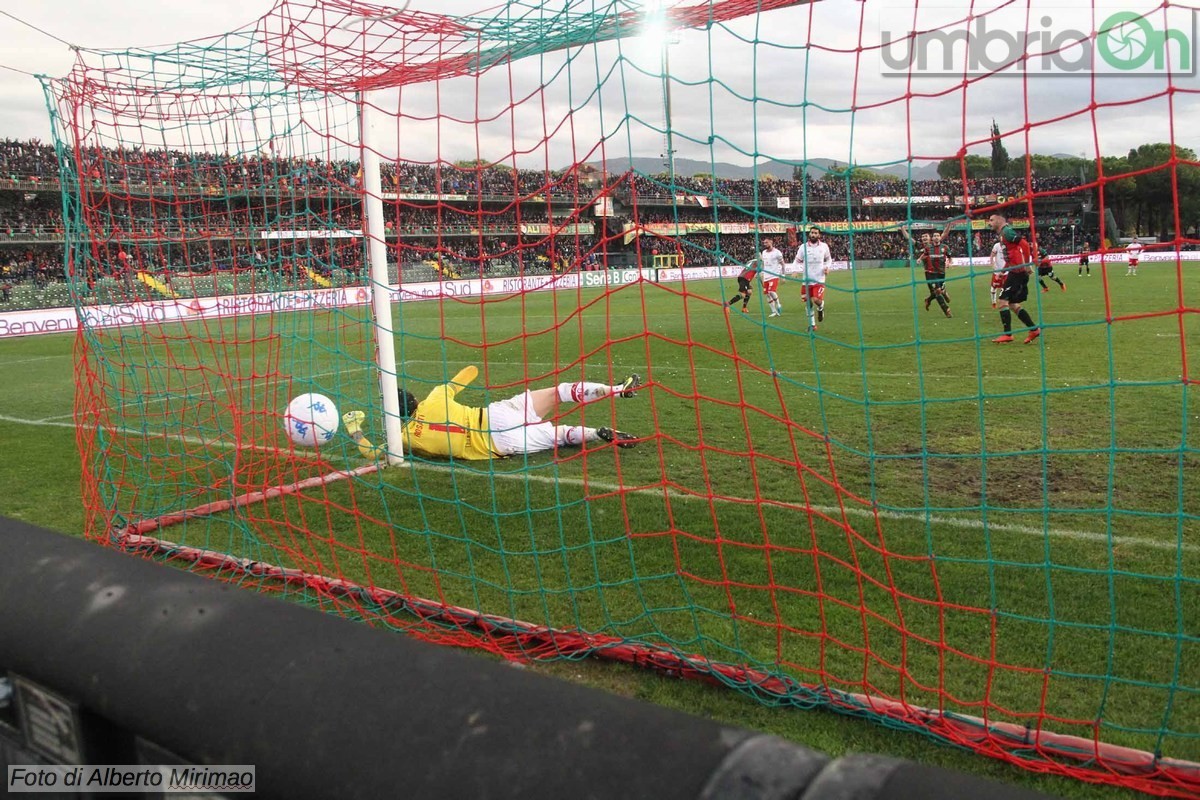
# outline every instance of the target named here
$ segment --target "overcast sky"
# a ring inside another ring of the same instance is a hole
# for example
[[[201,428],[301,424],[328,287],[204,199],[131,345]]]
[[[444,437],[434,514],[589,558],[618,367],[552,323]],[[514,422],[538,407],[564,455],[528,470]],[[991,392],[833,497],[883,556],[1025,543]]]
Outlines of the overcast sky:
[[[672,126],[678,156],[748,164],[754,157],[791,159],[824,157],[867,164],[943,158],[984,137],[993,117],[1006,133],[1009,153],[1118,154],[1147,141],[1171,141],[1195,148],[1200,138],[1200,99],[1196,77],[1164,74],[1108,75],[1095,79],[1058,74],[992,76],[963,86],[961,63],[950,74],[914,79],[882,75],[881,31],[936,28],[952,23],[964,5],[921,6],[915,18],[911,3],[828,1],[769,13],[705,31],[684,32],[670,48]],[[516,160],[521,166],[562,166],[603,145],[607,156],[657,156],[665,151],[660,45],[642,38],[523,59],[514,66],[495,68],[482,78],[467,77],[378,94],[375,130],[382,151],[415,160],[474,158]],[[92,48],[150,46],[214,35],[246,26],[272,7],[257,0],[126,0],[102,3],[91,0],[58,0],[54,3],[6,3],[3,8],[68,41]],[[280,147],[313,155],[356,136],[347,108],[248,110],[237,119],[187,134],[193,147],[245,149],[276,132]],[[973,6],[998,30],[1091,31],[1112,9],[1097,11],[1074,0],[1037,4],[979,0]],[[49,126],[41,85],[27,76],[0,70],[1,136],[49,138]],[[0,63],[32,72],[63,76],[74,62],[69,48],[0,16]],[[162,144],[164,126],[109,127],[101,136],[126,143]],[[444,14],[468,14],[492,0],[413,0],[412,8]],[[1170,19],[1156,18],[1156,25],[1179,29],[1195,51],[1194,19],[1186,9],[1174,9]],[[581,14],[594,6],[576,1],[572,8]],[[1133,1],[1118,8],[1151,8]],[[987,153],[978,143],[969,152]]]

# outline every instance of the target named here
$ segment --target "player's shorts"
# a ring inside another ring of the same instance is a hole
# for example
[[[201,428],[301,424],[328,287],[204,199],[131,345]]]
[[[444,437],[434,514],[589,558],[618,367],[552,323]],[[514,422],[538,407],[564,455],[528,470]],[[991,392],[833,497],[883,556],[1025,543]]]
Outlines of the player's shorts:
[[[1088,257],[1086,256],[1082,256],[1079,262],[1081,266],[1088,265],[1090,262]]]
[[[824,303],[825,284],[821,283],[812,283],[801,286],[801,301],[810,298],[812,301],[818,303]]]
[[[997,298],[1003,300],[1009,303],[1020,303],[1025,301],[1028,297],[1028,287],[1029,277],[1027,273],[1012,272],[1008,274],[1004,284]]]
[[[1046,276],[1053,275],[1054,271],[1054,266],[1038,266],[1037,270],[1039,276]]]
[[[992,289],[999,289],[1004,285],[1005,279],[1004,273],[999,273],[993,272],[990,284]]]
[[[934,289],[944,289],[945,275],[946,274],[937,272],[925,271],[925,276],[927,284]]]
[[[1138,266],[1139,262],[1139,258],[1129,258],[1128,263],[1129,267],[1134,268]]]
[[[740,276],[737,279],[739,293],[749,293],[751,289],[751,280]]]
[[[767,279],[763,281],[763,288],[764,292],[776,292],[779,282],[779,278],[775,278],[771,279]]]
[[[488,408],[493,448],[499,455],[506,456],[523,453],[531,453],[554,449],[557,441],[554,424],[544,421],[534,411],[529,391],[507,399],[490,403]]]

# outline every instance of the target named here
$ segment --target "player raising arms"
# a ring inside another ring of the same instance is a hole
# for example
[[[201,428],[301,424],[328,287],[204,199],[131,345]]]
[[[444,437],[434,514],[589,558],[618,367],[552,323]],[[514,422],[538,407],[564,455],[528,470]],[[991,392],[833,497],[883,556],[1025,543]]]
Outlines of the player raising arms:
[[[824,321],[824,299],[826,279],[832,264],[832,257],[828,244],[822,241],[819,227],[814,226],[808,229],[807,240],[799,246],[793,262],[801,267],[803,284],[802,289],[802,298],[806,303],[810,325],[810,330],[815,331],[818,323]]]
[[[766,237],[759,262],[761,266],[761,279],[764,293],[771,311],[768,317],[777,317],[781,315],[782,309],[777,290],[779,282],[784,273],[784,255],[782,251],[775,247],[772,239]]]
[[[1021,305],[1028,297],[1028,287],[1032,258],[1028,241],[1008,223],[1006,214],[996,213],[989,216],[989,224],[992,230],[998,234],[1005,250],[1004,283],[997,297],[1004,334],[992,340],[1000,345],[1014,341],[1011,331],[1012,323],[1011,319],[1014,312],[1029,331],[1024,341],[1027,345],[1038,338],[1040,333],[1029,314]]]
[[[425,456],[458,458],[476,460],[532,453],[599,440],[624,448],[636,446],[636,436],[605,427],[564,426],[545,421],[546,417],[553,417],[560,402],[586,403],[615,395],[625,398],[635,397],[642,380],[637,374],[629,375],[622,384],[614,385],[587,382],[561,383],[556,386],[526,391],[505,400],[490,403],[485,409],[457,403],[456,395],[479,375],[477,367],[470,365],[459,371],[450,382],[436,386],[422,402],[409,392],[400,390],[400,416],[407,421],[403,428],[403,443],[406,451]],[[365,416],[362,411],[350,411],[342,416],[346,431],[354,440],[365,459],[384,456],[385,447],[373,445],[361,429]]]
[[[950,300],[945,288],[946,270],[949,259],[947,247],[943,243],[943,232],[931,234],[921,234],[920,243],[916,253],[917,259],[923,266],[929,294],[925,301],[925,308],[928,312],[931,302],[936,301],[947,318],[952,317],[949,306]],[[906,229],[901,229],[905,236],[912,242],[911,233]],[[950,225],[946,229],[947,233]]]
[[[1049,290],[1044,278],[1049,278],[1058,284],[1063,292],[1067,290],[1064,282],[1056,277],[1054,270],[1054,266],[1045,248],[1038,245],[1036,247],[1038,280],[1043,292],[1049,292]]]

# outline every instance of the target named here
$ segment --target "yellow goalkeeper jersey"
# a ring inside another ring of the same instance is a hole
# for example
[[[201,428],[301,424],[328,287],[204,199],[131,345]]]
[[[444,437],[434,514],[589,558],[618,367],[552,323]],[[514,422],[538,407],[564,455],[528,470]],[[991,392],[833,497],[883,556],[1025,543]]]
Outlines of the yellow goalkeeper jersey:
[[[419,403],[415,412],[403,428],[403,442],[406,452],[415,452],[423,455],[481,460],[497,456],[492,443],[487,409],[462,405],[454,400],[457,393],[471,383],[478,375],[478,368],[472,365],[463,368],[450,382],[435,387],[424,400]]]

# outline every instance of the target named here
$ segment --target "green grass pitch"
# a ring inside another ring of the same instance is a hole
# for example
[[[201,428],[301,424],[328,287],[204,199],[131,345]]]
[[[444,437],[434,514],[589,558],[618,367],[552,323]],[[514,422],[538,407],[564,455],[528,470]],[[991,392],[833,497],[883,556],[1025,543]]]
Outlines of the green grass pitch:
[[[1099,714],[1105,741],[1200,761],[1200,401],[1181,377],[1200,351],[1199,315],[1200,279],[1191,266],[1147,264],[1135,279],[1113,269],[1106,279],[1064,271],[1069,290],[1033,295],[1027,305],[1045,328],[1035,344],[992,345],[999,326],[983,277],[957,276],[949,283],[954,319],[923,308],[923,289],[902,269],[832,276],[825,323],[812,336],[793,287],[784,286],[784,317],[766,320],[756,302],[746,315],[717,305],[730,283],[637,284],[615,289],[397,305],[401,378],[417,394],[472,362],[484,373],[459,399],[475,405],[558,380],[609,380],[637,370],[652,384],[637,399],[595,403],[563,419],[619,427],[645,437],[636,450],[597,449],[453,466],[419,462],[171,529],[164,537],[414,593],[536,623],[609,632],[852,691],[870,689],[917,704],[950,709],[1023,723],[1044,703],[1048,729],[1085,736]],[[264,317],[105,332],[105,342],[126,355],[109,367],[111,419],[121,427],[165,433],[145,441],[113,430],[113,473],[150,482],[130,506],[141,515],[176,510],[299,475],[274,469],[260,447],[278,439],[270,411],[309,387],[367,411],[378,431],[379,405],[360,310],[278,316],[266,335]],[[74,449],[72,338],[49,336],[0,342],[8,379],[0,388],[7,493],[0,512],[77,534],[83,526]],[[830,751],[876,750],[983,772],[1075,797],[1122,796],[1123,792],[1028,775],[870,724],[822,713],[764,709],[731,693],[613,666],[559,664],[545,670],[778,733]],[[240,349],[190,346],[185,335],[256,339]],[[324,455],[337,467],[364,464],[344,438]],[[288,379],[223,380],[222,374],[259,375],[264,364]],[[234,428],[232,408],[257,410]]]

